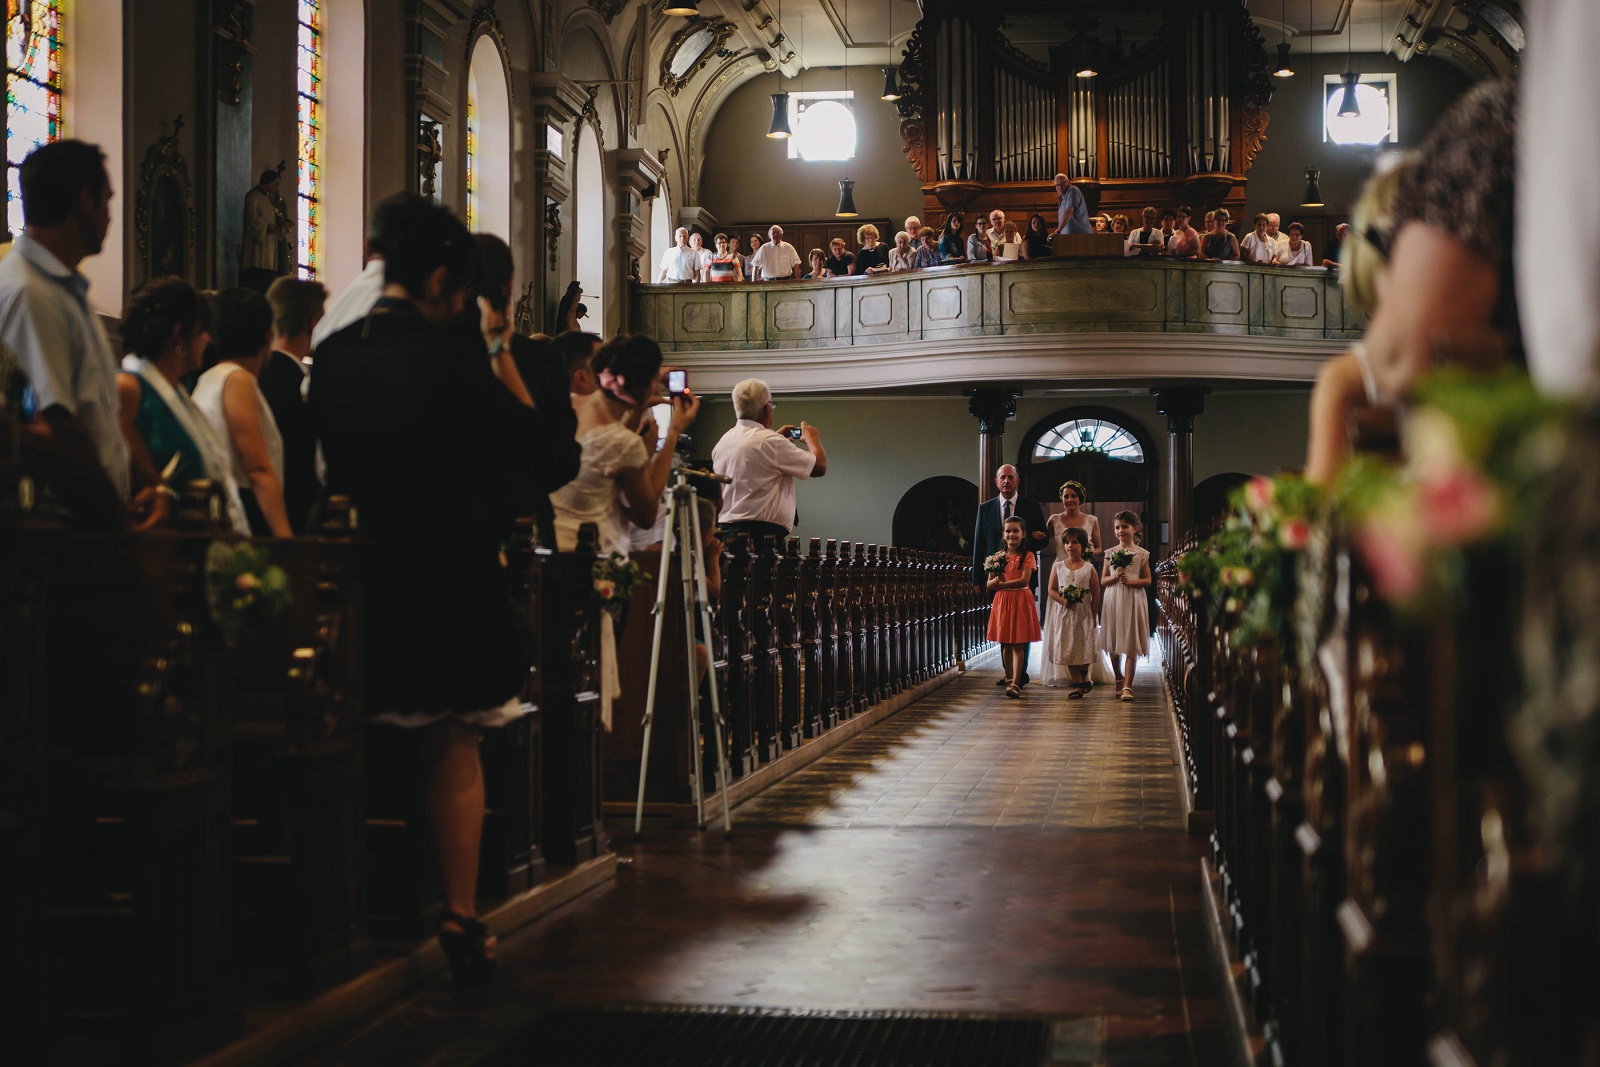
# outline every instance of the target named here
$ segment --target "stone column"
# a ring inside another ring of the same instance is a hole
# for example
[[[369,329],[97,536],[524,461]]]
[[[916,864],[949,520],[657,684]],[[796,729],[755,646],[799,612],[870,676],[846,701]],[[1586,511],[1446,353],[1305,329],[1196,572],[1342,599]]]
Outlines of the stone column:
[[[1169,529],[1166,552],[1183,539],[1193,526],[1193,451],[1192,442],[1195,416],[1203,412],[1205,388],[1160,388],[1150,390],[1156,398],[1158,411],[1167,417],[1168,427],[1166,514]]]
[[[996,495],[994,480],[998,467],[1004,464],[1003,440],[1005,423],[1016,415],[1016,399],[1021,395],[1019,391],[1006,389],[977,389],[964,391],[969,400],[969,412],[980,421],[980,456],[979,499],[980,503]]]
[[[567,205],[571,195],[571,158],[575,130],[571,123],[582,113],[588,94],[562,73],[545,71],[526,74],[529,120],[531,135],[531,204],[539,236],[533,249],[533,263],[526,267],[524,276],[533,286],[530,303],[536,330],[548,330],[560,294],[559,275],[559,236],[573,226]]]

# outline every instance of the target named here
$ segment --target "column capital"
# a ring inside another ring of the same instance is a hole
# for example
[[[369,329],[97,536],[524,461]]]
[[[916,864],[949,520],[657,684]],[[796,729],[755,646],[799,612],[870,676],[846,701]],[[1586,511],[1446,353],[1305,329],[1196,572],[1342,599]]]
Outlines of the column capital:
[[[1016,401],[1021,395],[1021,391],[1009,389],[973,389],[962,391],[969,399],[969,413],[980,420],[980,433],[986,435],[1004,435],[1004,423],[1016,415]]]
[[[1175,388],[1151,388],[1150,393],[1157,398],[1157,411],[1168,418],[1168,433],[1194,433],[1194,417],[1204,412],[1204,396],[1210,389],[1189,387]]]

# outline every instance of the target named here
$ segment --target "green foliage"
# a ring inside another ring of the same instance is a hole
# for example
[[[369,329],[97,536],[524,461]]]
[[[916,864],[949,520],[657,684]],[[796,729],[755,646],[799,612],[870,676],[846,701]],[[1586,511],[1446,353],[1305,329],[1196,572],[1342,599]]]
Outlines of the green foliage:
[[[228,647],[234,647],[247,626],[267,615],[277,615],[292,603],[287,574],[282,568],[272,564],[267,550],[247,542],[232,544],[215,541],[208,546],[205,567],[207,600],[211,615]]]

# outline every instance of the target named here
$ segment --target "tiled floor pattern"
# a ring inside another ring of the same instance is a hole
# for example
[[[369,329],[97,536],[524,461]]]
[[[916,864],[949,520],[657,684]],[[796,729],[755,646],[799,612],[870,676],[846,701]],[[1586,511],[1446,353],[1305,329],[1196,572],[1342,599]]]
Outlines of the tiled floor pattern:
[[[1139,676],[1137,703],[1125,706],[1100,689],[1084,702],[1030,686],[1023,700],[1007,700],[992,684],[994,672],[978,672],[861,735],[809,771],[738,810],[731,841],[714,832],[654,829],[637,845],[620,832],[614,842],[625,864],[616,881],[541,920],[501,945],[505,964],[492,989],[464,996],[439,989],[412,997],[312,1062],[313,1067],[389,1067],[475,1063],[473,1048],[488,1047],[552,1004],[712,1005],[801,1010],[900,1010],[1092,1020],[1107,1034],[1101,1062],[1113,1066],[1222,1063],[1217,1012],[1203,946],[1197,868],[1201,843],[1178,830],[1178,801],[1158,710],[1161,684],[1153,668]]]
[[[1184,826],[1177,764],[1164,694],[1153,666],[1138,677],[1133,704],[1122,703],[1112,686],[1098,686],[1082,700],[1068,700],[1065,691],[1029,684],[1019,700],[1008,699],[994,683],[998,670],[978,671],[936,692],[736,810],[733,818],[742,825],[870,828],[899,827],[1078,829],[1180,829]]]

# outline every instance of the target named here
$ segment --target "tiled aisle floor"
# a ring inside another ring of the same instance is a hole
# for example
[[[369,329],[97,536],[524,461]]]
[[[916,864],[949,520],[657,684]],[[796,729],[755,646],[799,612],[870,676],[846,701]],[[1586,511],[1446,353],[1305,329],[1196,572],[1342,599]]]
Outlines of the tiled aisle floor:
[[[721,1005],[818,1010],[906,1010],[1105,1019],[1105,1064],[1213,1064],[1222,1057],[1198,911],[1198,841],[1184,834],[1160,677],[1151,665],[1137,679],[1135,704],[1120,704],[1107,686],[1081,701],[1031,685],[1022,700],[1004,699],[989,669],[958,680],[736,811],[734,836],[654,829],[636,846],[620,832],[615,846],[630,863],[613,883],[538,922],[502,946],[506,965],[490,993],[458,998],[440,990],[413,998],[315,1063],[320,1067],[438,1063],[429,1050],[453,1049],[449,1063],[466,1063],[465,1046],[551,1003]]]

